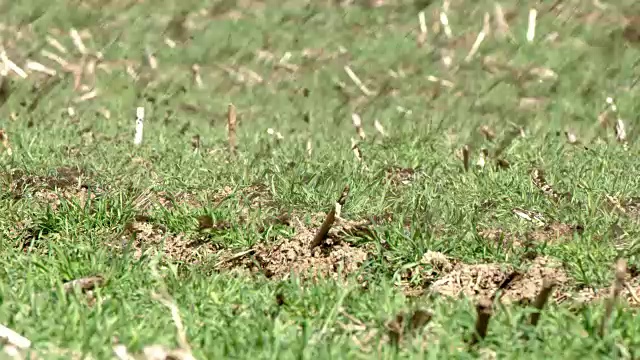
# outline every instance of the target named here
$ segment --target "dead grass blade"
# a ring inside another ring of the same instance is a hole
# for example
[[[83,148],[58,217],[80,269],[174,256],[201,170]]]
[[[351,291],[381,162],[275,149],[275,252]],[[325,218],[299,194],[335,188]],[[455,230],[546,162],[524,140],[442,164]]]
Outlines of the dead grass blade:
[[[548,184],[545,178],[543,170],[535,168],[531,172],[531,177],[532,181],[537,188],[554,201],[558,201],[562,198],[570,198],[570,194],[561,194],[556,191],[552,186]]]
[[[8,344],[20,349],[28,349],[31,345],[31,341],[9,328],[5,326],[0,324],[0,341],[5,344]]]
[[[426,21],[426,17],[424,11],[420,11],[418,15],[419,20],[420,32],[417,38],[418,47],[419,46],[421,46],[426,42],[428,34],[428,30]]]
[[[50,68],[38,62],[30,60],[27,60],[26,65],[25,65],[28,70],[37,72],[45,74],[50,76],[54,76],[58,74],[57,73],[56,70]]]
[[[247,249],[249,250],[242,251],[233,255],[230,257],[221,260],[213,266],[216,270],[218,268],[222,265],[229,262],[233,262],[234,261],[242,258],[248,255],[255,253],[256,249]]]
[[[385,130],[381,123],[376,119],[374,122],[374,126],[376,130],[377,131],[384,137],[388,136]]]
[[[2,344],[2,352],[11,359],[21,359],[25,358],[22,352],[27,349],[31,346],[31,341],[12,330],[0,324],[0,344]]]
[[[74,99],[74,103],[80,103],[88,101],[98,97],[100,93],[98,89],[94,89],[94,90],[89,91]]]
[[[375,95],[375,93],[366,87],[362,81],[353,71],[347,64],[344,68],[345,71],[354,84],[359,88],[361,92],[367,96],[371,96]]]
[[[478,34],[469,52],[465,58],[464,61],[466,62],[470,62],[479,50],[480,46],[485,39],[489,30],[488,25],[488,14],[485,14],[484,22],[483,24],[483,28]]]
[[[333,207],[327,215],[323,223],[312,241],[310,245],[310,250],[322,244],[323,240],[324,240],[336,219],[339,215],[342,207],[345,203],[349,193],[350,189],[348,183],[344,188],[339,198]]]
[[[363,161],[363,157],[362,152],[359,147],[358,141],[352,138],[351,139],[351,148],[354,154],[354,155],[359,162],[364,164]]]
[[[25,80],[28,76],[28,74],[11,60],[8,57],[4,48],[5,47],[0,47],[0,60],[3,62],[4,66],[4,70],[2,74],[3,76],[7,75],[9,70],[10,70]]]
[[[530,43],[534,41],[536,28],[536,22],[537,14],[538,14],[537,10],[532,8],[529,12],[528,23],[527,31],[526,36],[528,42]]]
[[[170,310],[173,322],[176,329],[177,341],[180,348],[173,350],[168,350],[161,346],[155,345],[145,347],[143,351],[146,359],[164,359],[195,360],[190,346],[187,339],[186,330],[181,318],[178,307],[168,291],[162,277],[158,272],[156,263],[151,263],[152,275],[160,282],[159,291],[151,294],[152,298],[168,308]]]
[[[49,35],[47,35],[46,38],[47,43],[53,47],[56,48],[57,51],[61,53],[66,54],[68,53],[68,50],[55,38]]]
[[[354,113],[352,115],[352,121],[354,128],[355,128],[358,135],[361,140],[365,140],[366,139],[366,135],[362,126],[362,122],[361,118],[358,114]]]
[[[85,55],[87,54],[87,49],[78,31],[74,28],[71,28],[69,34],[70,36],[74,45],[80,54]]]

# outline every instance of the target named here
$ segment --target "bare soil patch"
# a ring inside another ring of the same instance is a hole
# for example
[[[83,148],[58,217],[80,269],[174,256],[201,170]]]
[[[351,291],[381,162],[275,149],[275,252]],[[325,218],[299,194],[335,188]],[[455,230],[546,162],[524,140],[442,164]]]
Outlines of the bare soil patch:
[[[216,206],[229,199],[234,196],[238,196],[238,205],[242,210],[242,214],[246,215],[250,209],[261,208],[272,206],[274,203],[269,190],[264,184],[255,184],[236,191],[228,185],[214,192],[208,191],[199,194],[195,191],[180,191],[176,192],[147,190],[138,195],[134,202],[137,210],[143,212],[156,208],[163,208],[167,210],[171,210],[182,206],[190,208],[196,208],[204,206],[209,202]]]
[[[629,216],[640,220],[640,197],[632,197],[623,201],[621,205]]]
[[[557,223],[552,223],[536,229],[526,234],[528,240],[534,243],[556,243],[568,240],[573,237],[574,232],[581,233],[585,230],[581,225],[573,225],[556,222]]]
[[[619,296],[620,299],[624,299],[630,307],[640,307],[640,278],[637,267],[632,266],[627,269],[627,274],[625,280],[625,284]],[[588,287],[581,290],[576,294],[571,299],[579,304],[584,304],[594,302],[600,302],[611,297],[611,286],[599,288]]]
[[[28,175],[20,170],[14,170],[4,175],[8,178],[10,192],[15,199],[25,198],[27,189],[33,189],[33,196],[37,201],[51,206],[55,210],[59,207],[63,200],[73,201],[77,201],[79,205],[83,207],[89,199],[95,199],[95,190],[99,190],[95,185],[91,184],[90,175],[78,168],[65,166],[56,169],[56,174],[45,176]]]
[[[135,258],[140,258],[148,249],[158,250],[162,252],[164,256],[169,258],[187,263],[193,264],[201,262],[209,255],[219,250],[214,245],[208,242],[190,239],[183,234],[174,234],[169,232],[162,226],[147,221],[148,219],[144,217],[137,217],[137,219],[126,226],[124,231],[120,238],[121,242],[119,245],[123,250],[128,249],[133,252]]]
[[[532,301],[542,288],[542,283],[545,278],[553,280],[560,287],[569,284],[569,278],[567,274],[558,263],[546,257],[536,257],[526,271],[519,271],[508,265],[494,263],[486,264],[458,264],[448,273],[434,282],[429,289],[434,293],[450,297],[457,297],[462,296],[472,298],[484,298],[493,296],[498,289],[502,290],[501,301],[505,303],[528,303]],[[555,291],[554,296],[559,297],[561,292]]]
[[[478,230],[478,235],[486,240],[499,246],[504,249],[519,247],[531,247],[540,244],[555,244],[570,240],[573,236],[574,232],[582,233],[585,229],[580,225],[573,225],[557,222],[552,223],[537,227],[523,234],[516,233],[507,231],[500,228],[486,228]]]
[[[415,169],[411,168],[391,167],[386,170],[385,175],[385,181],[390,184],[397,187],[404,185],[409,185],[415,180],[416,176]]]
[[[221,262],[221,268],[243,268],[255,272],[264,274],[267,278],[278,279],[284,279],[293,274],[303,279],[315,280],[319,278],[330,278],[338,280],[343,280],[350,274],[357,272],[369,256],[368,248],[354,246],[344,241],[345,235],[357,236],[366,233],[370,235],[369,222],[354,222],[342,219],[338,219],[321,245],[311,249],[310,245],[315,236],[317,231],[326,215],[321,212],[312,217],[311,225],[307,226],[296,217],[291,222],[296,234],[290,239],[286,239],[273,243],[259,243],[247,251],[243,252],[246,256],[238,257],[231,255]]]
[[[501,290],[500,300],[504,303],[522,303],[526,304],[532,301],[542,288],[542,281],[546,278],[554,281],[561,288],[571,283],[567,274],[558,262],[546,257],[537,257],[529,265],[526,270],[517,270],[511,265],[494,263],[486,264],[467,264],[451,259],[440,253],[428,252],[422,259],[423,264],[413,269],[413,273],[422,272],[425,279],[422,286],[407,286],[404,282],[406,295],[420,295],[427,291],[432,293],[455,298],[462,296],[475,299],[491,297],[495,294],[497,290]],[[561,292],[553,292],[557,299],[563,297]],[[432,269],[427,273],[424,265]]]
[[[172,210],[179,206],[198,207],[203,206],[197,195],[192,192],[182,192],[170,193],[166,191],[157,191],[147,190],[138,195],[134,201],[134,205],[135,209],[141,212],[146,212],[152,209],[161,208],[168,210]]]

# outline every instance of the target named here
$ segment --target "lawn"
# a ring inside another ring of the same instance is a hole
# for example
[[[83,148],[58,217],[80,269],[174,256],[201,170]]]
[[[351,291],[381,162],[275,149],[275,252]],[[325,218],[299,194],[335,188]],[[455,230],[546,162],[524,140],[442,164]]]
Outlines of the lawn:
[[[640,358],[640,322],[635,321],[640,305],[640,172],[639,153],[640,7],[636,1],[369,1],[255,1],[31,0],[0,2],[1,23],[0,160],[2,164],[0,212],[0,336],[6,357],[37,359],[261,359],[400,358],[511,359]]]

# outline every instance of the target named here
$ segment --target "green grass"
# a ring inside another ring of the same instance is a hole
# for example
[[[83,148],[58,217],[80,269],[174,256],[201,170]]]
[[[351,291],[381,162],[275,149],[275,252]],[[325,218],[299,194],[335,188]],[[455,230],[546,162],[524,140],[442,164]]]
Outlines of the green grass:
[[[3,178],[0,199],[0,323],[31,339],[33,350],[45,358],[86,355],[99,359],[111,358],[116,340],[135,354],[156,343],[171,348],[179,346],[170,310],[151,295],[166,289],[179,309],[195,358],[476,358],[493,352],[497,358],[638,358],[640,350],[636,309],[623,301],[617,306],[603,338],[597,335],[605,308],[599,300],[580,306],[550,301],[536,329],[523,325],[531,307],[496,304],[486,339],[471,347],[476,315],[474,298],[449,299],[428,293],[414,298],[404,293],[407,268],[413,269],[413,287],[434,280],[430,264],[418,264],[426,251],[435,251],[466,264],[503,263],[526,269],[528,247],[501,247],[479,235],[479,229],[501,229],[521,240],[535,226],[511,213],[514,207],[539,212],[550,222],[582,226],[584,230],[560,240],[532,244],[535,254],[559,260],[571,280],[561,291],[572,294],[590,286],[605,292],[613,279],[612,265],[619,257],[627,260],[629,269],[640,266],[637,217],[612,210],[607,195],[622,200],[638,196],[637,89],[639,45],[625,38],[621,19],[639,9],[633,1],[617,0],[601,11],[589,2],[565,4],[549,13],[541,7],[534,43],[525,41],[528,7],[505,1],[503,7],[514,11],[511,40],[501,40],[490,34],[469,63],[463,61],[481,27],[484,12],[493,13],[493,3],[452,1],[449,17],[454,36],[467,40],[451,42],[430,27],[437,22],[440,2],[425,7],[430,32],[423,47],[417,45],[419,6],[392,1],[379,9],[271,2],[243,7],[227,1],[215,1],[218,11],[226,5],[242,14],[237,20],[226,17],[207,18],[197,13],[214,5],[202,0],[159,5],[113,0],[101,8],[89,1],[42,2],[0,2],[6,17],[1,35],[9,58],[22,66],[28,58],[59,70],[60,79],[45,90],[48,76],[35,73],[25,80],[11,75],[0,117],[14,154],[2,153]],[[346,237],[348,241],[370,250],[370,258],[345,281],[267,278],[263,275],[215,267],[227,255],[295,236],[292,228],[267,219],[288,211],[304,224],[314,213],[327,212],[347,183],[352,189],[340,216],[351,221],[393,214],[393,219],[372,226],[374,237]],[[74,104],[73,77],[41,54],[40,50],[56,51],[45,41],[50,33],[70,50],[66,60],[81,61],[68,35],[72,27],[92,33],[84,42],[91,51],[101,51],[105,62],[131,60],[141,79],[134,81],[120,64],[96,72],[97,99]],[[171,237],[179,233],[184,243],[197,242],[210,250],[207,257],[167,257],[154,245],[137,254],[126,247],[129,225],[141,214]],[[405,331],[399,345],[389,340],[388,320],[416,309],[426,309],[434,315],[427,326]],[[615,99],[627,127],[628,151],[616,141],[612,123],[605,129],[596,125],[608,95]],[[468,143],[474,164],[481,149],[499,150],[511,167],[499,170],[489,158],[486,167],[465,172],[456,152]],[[94,290],[92,301],[82,292],[63,292],[63,282],[100,274],[107,282]],[[238,156],[230,158],[227,148],[226,111],[230,102],[238,109]],[[571,200],[552,201],[531,182],[530,169],[543,168],[548,182],[560,193],[571,192]],[[352,112],[361,115],[368,138],[359,144],[366,167],[354,157],[350,138],[358,138],[350,120]],[[134,147],[135,107],[144,106],[147,113],[142,147]],[[405,186],[384,180],[391,168],[413,168],[416,176]],[[175,207],[142,206],[143,201],[159,191],[177,196]],[[194,28],[165,30],[169,21],[185,9]],[[343,70],[348,65],[376,95],[364,96]],[[558,78],[542,80],[522,77],[533,67],[552,69]],[[62,167],[79,168],[88,190],[81,196],[76,177],[60,174]],[[522,97],[546,99],[541,109],[525,110],[518,105]],[[454,68],[445,68],[439,56],[443,47],[455,51]],[[197,219],[205,214],[222,227],[200,230]],[[204,86],[199,89],[192,80],[191,65],[199,63]],[[273,65],[289,51],[295,72]],[[156,73],[145,64],[147,49],[155,54],[160,65]],[[493,142],[485,139],[477,128],[488,125],[498,134]],[[563,133],[571,128],[585,146],[568,144]],[[453,82],[451,88],[427,80],[430,75]],[[389,136],[378,135],[372,124],[378,118]],[[258,59],[258,49],[276,56],[272,61]],[[199,134],[202,147],[194,153],[190,141]],[[174,50],[165,44],[165,35],[179,42]],[[237,80],[228,70],[243,71],[244,81]],[[584,17],[592,12],[602,15],[591,23]],[[282,134],[282,141],[268,134],[269,127]],[[521,127],[526,137],[508,135]],[[559,33],[555,41],[544,41],[553,32]],[[60,202],[45,199],[58,192]],[[256,83],[247,68],[263,80]]]

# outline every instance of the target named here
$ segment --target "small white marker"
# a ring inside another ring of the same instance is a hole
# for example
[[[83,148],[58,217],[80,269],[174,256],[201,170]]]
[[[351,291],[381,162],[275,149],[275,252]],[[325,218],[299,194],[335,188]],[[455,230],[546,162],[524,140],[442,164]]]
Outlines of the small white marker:
[[[607,97],[606,99],[606,103],[608,104],[610,108],[613,112],[617,112],[617,107],[613,98],[611,97]]]
[[[427,33],[427,28],[426,17],[424,11],[420,11],[418,15],[419,19],[419,24],[421,33]]]
[[[377,131],[383,136],[387,136],[387,135],[384,128],[380,122],[376,119],[374,122],[374,126]]]
[[[140,145],[142,142],[143,135],[144,117],[144,107],[137,107],[136,112],[136,127],[134,141],[134,145]]]
[[[87,50],[78,31],[74,28],[73,27],[70,31],[70,36],[74,44],[79,52],[83,55],[87,54]]]
[[[526,37],[527,37],[528,42],[533,42],[535,35],[536,24],[537,10],[535,9],[530,9],[529,15],[529,19],[527,33]]]
[[[357,133],[361,140],[365,140],[366,136],[362,127],[362,122],[361,118],[358,114],[354,113],[352,113],[352,121],[353,125],[357,132]]]
[[[443,11],[444,12],[440,12],[440,21],[443,26],[445,34],[448,38],[452,38],[452,32],[449,22],[447,14]]]
[[[484,40],[486,35],[485,31],[484,30],[480,31],[468,54],[463,61],[467,62],[471,61],[471,60],[478,51],[480,46]]]

